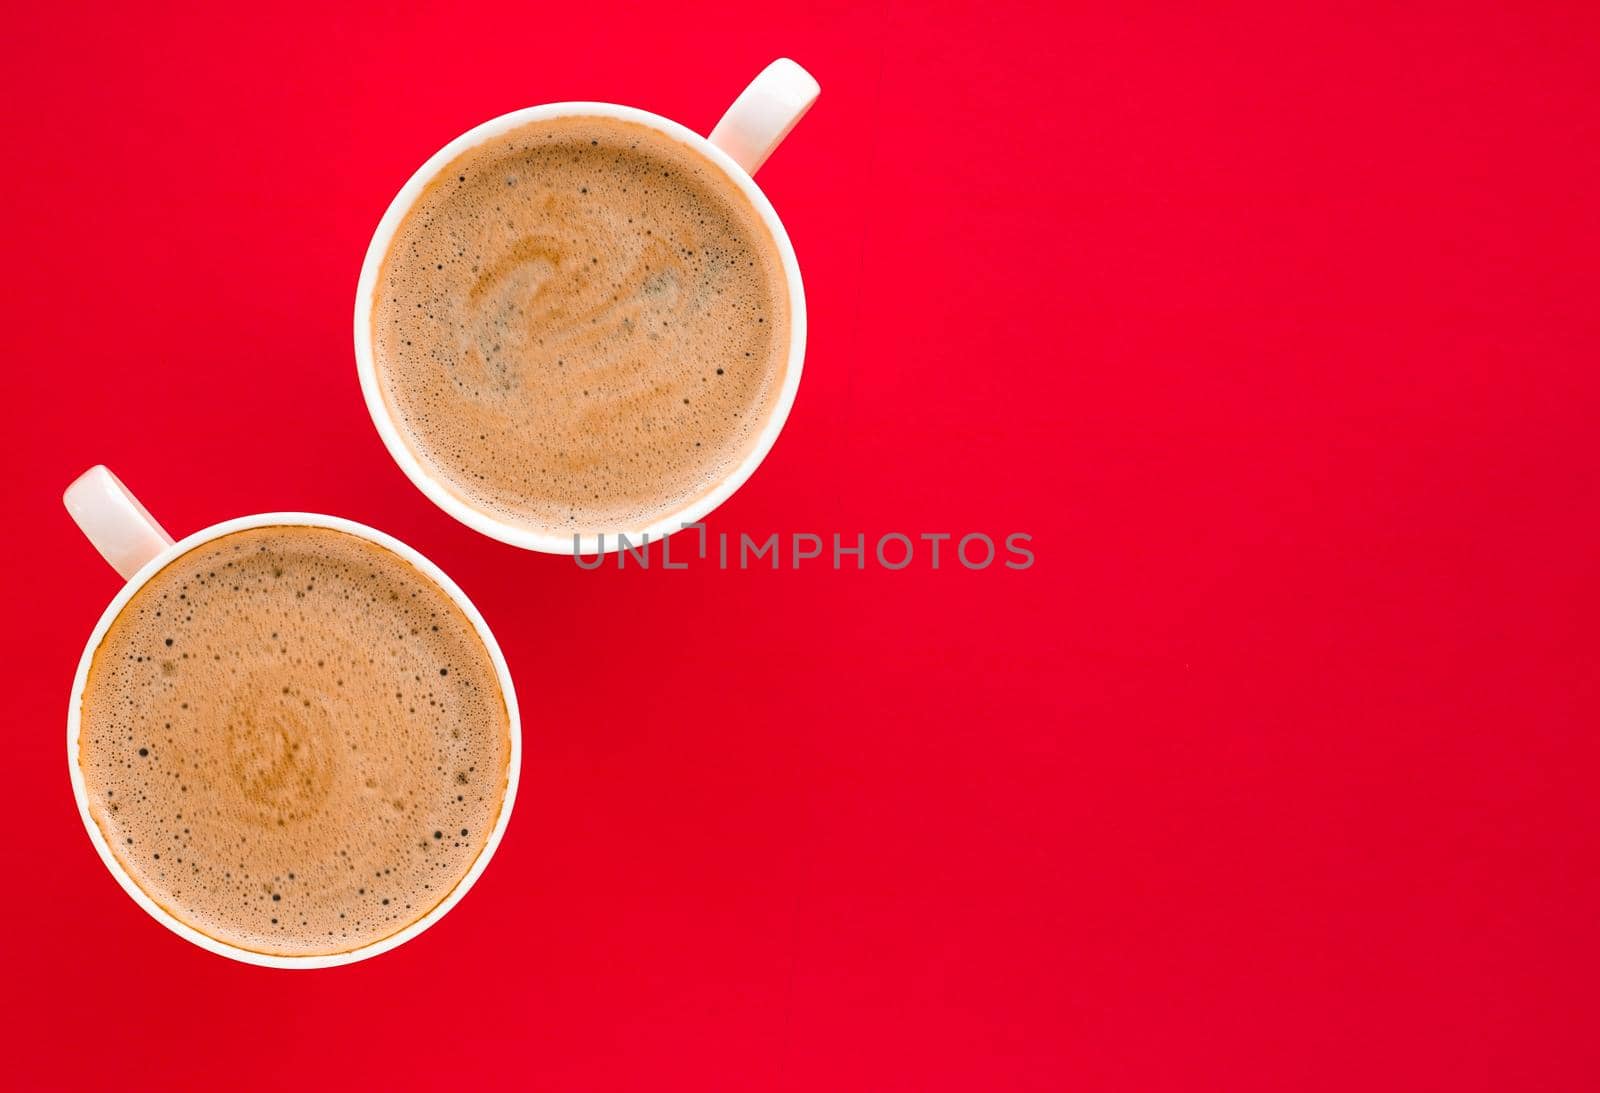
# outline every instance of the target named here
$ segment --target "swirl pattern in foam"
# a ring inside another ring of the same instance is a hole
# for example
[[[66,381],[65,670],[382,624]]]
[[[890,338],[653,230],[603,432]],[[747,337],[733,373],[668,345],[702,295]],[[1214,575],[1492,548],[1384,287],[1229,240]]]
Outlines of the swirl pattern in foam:
[[[483,849],[503,807],[510,756],[509,719],[491,655],[453,600],[405,559],[360,537],[331,529],[283,526],[234,532],[193,548],[153,576],[124,606],[93,655],[83,696],[79,754],[92,816],[117,859],[143,891],[178,920],[222,942],[264,954],[311,955],[351,951],[394,934],[427,914],[461,881]]]
[[[646,125],[600,117],[568,117],[522,126],[465,152],[429,183],[398,228],[380,269],[371,321],[375,363],[384,400],[410,448],[431,476],[468,503],[514,525],[560,534],[637,528],[677,511],[715,487],[747,454],[772,413],[783,380],[789,337],[787,284],[778,247],[754,206],[718,167],[692,148]]]

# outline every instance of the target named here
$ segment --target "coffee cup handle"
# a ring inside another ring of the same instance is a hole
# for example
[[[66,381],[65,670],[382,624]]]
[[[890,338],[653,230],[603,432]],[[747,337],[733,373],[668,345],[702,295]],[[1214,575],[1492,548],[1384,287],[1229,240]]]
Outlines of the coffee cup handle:
[[[151,560],[173,544],[174,540],[118,478],[105,465],[96,465],[78,477],[64,492],[63,501],[70,515],[93,546],[124,579],[129,579]]]
[[[739,95],[709,135],[710,142],[732,157],[752,177],[814,103],[820,93],[820,85],[806,70],[790,59],[780,58],[769,65]]]

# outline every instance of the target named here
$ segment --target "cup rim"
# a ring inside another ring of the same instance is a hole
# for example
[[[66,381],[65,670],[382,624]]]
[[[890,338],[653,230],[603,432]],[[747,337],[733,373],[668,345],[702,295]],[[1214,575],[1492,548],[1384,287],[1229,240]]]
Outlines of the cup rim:
[[[67,760],[78,813],[101,860],[133,902],[168,929],[209,952],[247,964],[284,969],[317,969],[357,963],[396,948],[428,929],[453,908],[481,876],[503,838],[513,808],[520,775],[521,751],[520,715],[508,665],[484,618],[468,597],[442,569],[411,546],[375,528],[344,518],[308,512],[273,512],[240,517],[206,527],[170,545],[127,580],[100,617],[81,656],[74,679],[67,723]],[[390,936],[346,952],[303,956],[263,953],[226,943],[182,922],[153,900],[118,862],[89,811],[86,784],[79,760],[82,700],[92,660],[111,625],[132,598],[156,573],[197,546],[235,532],[269,526],[319,527],[350,533],[389,550],[406,560],[442,589],[465,615],[488,652],[495,669],[508,716],[510,744],[506,786],[497,820],[481,852],[455,887],[425,915]]]
[[[402,220],[428,183],[452,160],[476,145],[522,125],[561,117],[599,116],[645,124],[689,146],[720,168],[755,207],[777,246],[788,289],[790,340],[783,383],[772,411],[745,458],[710,489],[676,511],[641,527],[621,530],[636,547],[644,535],[656,540],[703,519],[739,489],[766,458],[787,420],[799,387],[806,341],[806,311],[800,271],[791,241],[776,211],[749,173],[707,138],[675,121],[642,109],[604,102],[575,101],[544,104],[513,111],[479,124],[447,143],[412,174],[389,204],[369,244],[359,276],[355,301],[354,332],[358,375],[367,409],[389,454],[418,489],[445,512],[472,529],[510,545],[545,553],[611,553],[621,548],[611,531],[612,543],[602,550],[596,534],[579,535],[575,551],[573,538],[506,522],[466,502],[429,473],[397,429],[383,400],[372,350],[371,313],[379,269]]]

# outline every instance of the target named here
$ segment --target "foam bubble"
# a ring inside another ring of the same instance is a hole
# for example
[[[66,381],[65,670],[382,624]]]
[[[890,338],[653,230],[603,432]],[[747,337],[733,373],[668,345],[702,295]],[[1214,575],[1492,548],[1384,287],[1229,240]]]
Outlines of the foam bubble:
[[[453,601],[406,560],[359,537],[326,528],[272,527],[237,532],[198,546],[153,576],[121,611],[93,656],[83,700],[80,755],[91,815],[135,883],[177,919],[228,944],[265,953],[304,955],[349,951],[394,934],[426,914],[461,880],[483,849],[503,801],[509,758],[509,721],[489,652]],[[434,830],[471,832],[449,840],[432,839]]]
[[[635,528],[679,509],[715,486],[746,455],[771,413],[783,380],[789,333],[786,280],[777,246],[751,202],[700,153],[646,126],[610,119],[581,116],[529,124],[472,149],[441,171],[402,221],[380,270],[372,319],[374,353],[382,393],[409,446],[433,476],[470,504],[513,524],[556,534]]]

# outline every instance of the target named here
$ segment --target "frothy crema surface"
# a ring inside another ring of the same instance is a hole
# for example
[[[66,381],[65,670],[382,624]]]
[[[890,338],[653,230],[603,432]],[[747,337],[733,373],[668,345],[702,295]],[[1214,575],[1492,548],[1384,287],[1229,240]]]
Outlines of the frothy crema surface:
[[[771,414],[783,381],[789,338],[788,290],[780,252],[755,207],[723,172],[693,148],[645,125],[599,117],[571,117],[527,124],[465,152],[433,179],[402,221],[380,268],[371,320],[375,365],[383,397],[406,442],[430,475],[475,508],[516,526],[558,535],[637,528],[680,509],[715,487],[748,453]]]
[[[190,549],[151,578],[122,609],[93,655],[82,701],[79,757],[91,814],[118,860],[142,890],[178,920],[222,942],[264,954],[307,955],[345,952],[384,939],[423,917],[448,895],[482,852],[503,804],[510,757],[509,718],[490,653],[453,600],[405,559],[360,537],[331,529],[285,526],[238,531]]]

